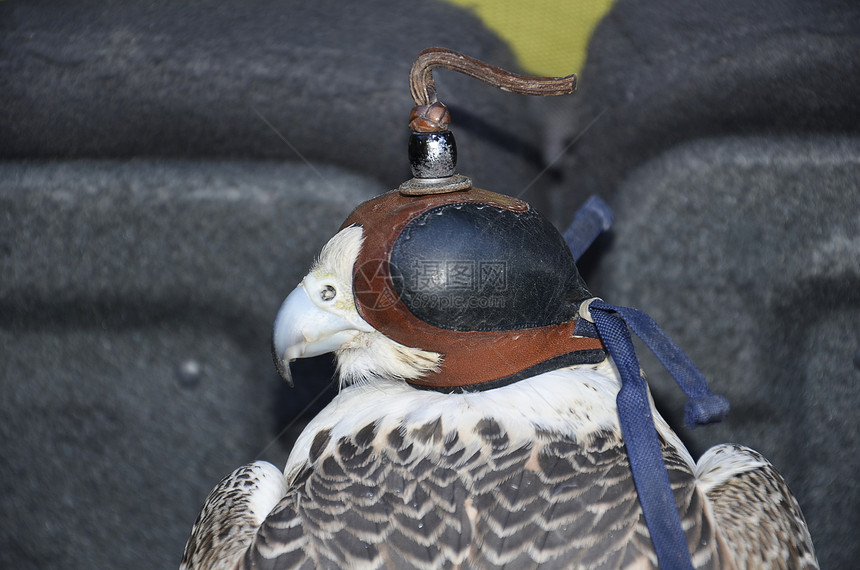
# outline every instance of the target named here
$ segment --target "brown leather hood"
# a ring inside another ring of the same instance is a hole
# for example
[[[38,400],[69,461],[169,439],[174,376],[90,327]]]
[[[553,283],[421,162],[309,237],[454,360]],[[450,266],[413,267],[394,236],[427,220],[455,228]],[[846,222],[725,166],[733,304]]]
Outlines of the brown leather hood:
[[[391,275],[391,258],[393,245],[409,223],[431,209],[451,204],[480,204],[514,212],[529,212],[529,204],[517,199],[475,188],[463,191],[421,197],[405,196],[394,190],[362,204],[347,218],[342,227],[359,224],[364,230],[364,241],[353,271],[353,293],[359,313],[372,326],[390,338],[404,345],[441,353],[443,358],[440,370],[411,383],[418,386],[446,391],[497,386],[514,381],[526,371],[538,372],[578,362],[597,362],[604,358],[604,346],[599,339],[575,335],[576,317],[546,326],[527,327],[508,330],[453,330],[432,325],[418,318],[402,300]]]

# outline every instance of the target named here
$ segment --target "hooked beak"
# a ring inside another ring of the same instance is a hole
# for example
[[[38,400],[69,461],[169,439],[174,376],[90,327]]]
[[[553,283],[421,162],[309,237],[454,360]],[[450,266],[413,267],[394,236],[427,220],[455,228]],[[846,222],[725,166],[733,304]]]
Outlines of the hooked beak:
[[[360,329],[355,324],[316,305],[310,298],[303,284],[299,284],[288,296],[279,310],[274,325],[272,347],[274,361],[279,374],[292,388],[293,384],[289,364],[298,358],[311,357],[334,351],[357,334]]]

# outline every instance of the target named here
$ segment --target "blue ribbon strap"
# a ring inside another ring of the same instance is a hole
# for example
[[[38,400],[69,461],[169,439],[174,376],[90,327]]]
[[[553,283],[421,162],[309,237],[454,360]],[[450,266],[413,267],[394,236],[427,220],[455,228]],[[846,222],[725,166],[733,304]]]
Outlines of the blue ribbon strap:
[[[646,383],[640,374],[639,364],[628,328],[632,329],[658,357],[691,400],[685,406],[685,420],[692,426],[719,421],[728,411],[728,401],[723,397],[711,393],[702,374],[676,344],[669,339],[650,317],[638,310],[610,305],[599,299],[593,299],[587,307],[601,337],[621,376],[621,387],[616,400],[620,423],[636,488],[660,566],[664,568],[693,569],[676,502],[670,485],[650,407]]]
[[[623,321],[649,348],[672,376],[690,400],[685,405],[685,424],[691,428],[721,421],[729,411],[729,402],[724,396],[712,394],[703,374],[677,344],[672,341],[650,316],[639,310],[632,308],[610,305],[598,299],[591,303],[589,307],[616,313]],[[628,347],[621,349],[634,353],[634,349],[631,343]],[[610,350],[617,364],[618,356]],[[598,331],[603,335],[598,325]],[[638,375],[638,362],[636,370]]]
[[[672,492],[649,402],[646,381],[641,377],[639,364],[629,330],[639,336],[673,377],[689,399],[685,406],[685,423],[691,427],[720,421],[728,413],[729,405],[725,397],[711,393],[703,374],[683,352],[647,314],[635,309],[611,305],[598,298],[583,302],[580,312],[584,319],[592,322],[618,369],[621,379],[621,386],[616,400],[620,424],[635,484],[643,512],[661,568],[686,570],[693,568],[677,505]],[[607,230],[614,217],[608,206],[596,196],[592,196],[580,209],[563,236],[577,260],[603,230]]]
[[[606,203],[597,195],[592,195],[576,212],[572,221],[565,231],[563,236],[575,260],[578,260],[599,235],[610,228],[614,220],[614,213]]]

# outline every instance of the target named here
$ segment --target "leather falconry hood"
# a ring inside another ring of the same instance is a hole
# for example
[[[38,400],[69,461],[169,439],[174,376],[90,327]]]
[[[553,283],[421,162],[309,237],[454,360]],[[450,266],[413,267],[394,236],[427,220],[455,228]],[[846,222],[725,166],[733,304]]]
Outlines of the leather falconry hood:
[[[411,111],[409,152],[413,178],[396,189],[359,205],[341,227],[356,225],[363,227],[363,243],[353,270],[353,293],[360,315],[376,329],[401,344],[442,354],[440,369],[410,382],[413,386],[443,391],[475,391],[505,385],[538,373],[580,363],[598,363],[606,357],[605,348],[592,325],[579,320],[579,304],[592,297],[580,275],[565,240],[548,220],[522,200],[473,187],[469,178],[454,173],[457,146],[447,126],[451,116],[436,98],[431,69],[438,67],[456,70],[509,91],[535,95],[553,95],[573,92],[576,76],[560,78],[532,78],[514,75],[444,48],[431,48],[418,55],[410,75],[410,87],[417,106]]]

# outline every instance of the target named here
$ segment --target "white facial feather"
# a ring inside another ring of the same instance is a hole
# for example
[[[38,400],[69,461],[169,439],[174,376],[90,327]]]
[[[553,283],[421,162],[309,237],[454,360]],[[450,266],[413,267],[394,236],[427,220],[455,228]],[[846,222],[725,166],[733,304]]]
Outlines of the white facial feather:
[[[417,379],[438,368],[442,356],[437,353],[405,346],[394,341],[375,330],[370,332],[360,331],[335,351],[341,386],[388,378],[399,380]],[[309,295],[315,303],[324,295],[330,295],[333,287],[336,296],[329,303],[317,305],[352,322],[359,323],[364,330],[370,328],[358,313],[353,295],[352,280],[353,268],[363,242],[363,229],[359,226],[350,226],[340,231],[325,245],[304,282]]]
[[[351,284],[353,267],[363,243],[363,230],[360,226],[352,225],[340,231],[325,244],[311,269],[309,274],[320,275],[331,275],[343,282]],[[351,286],[349,289],[351,297]]]

